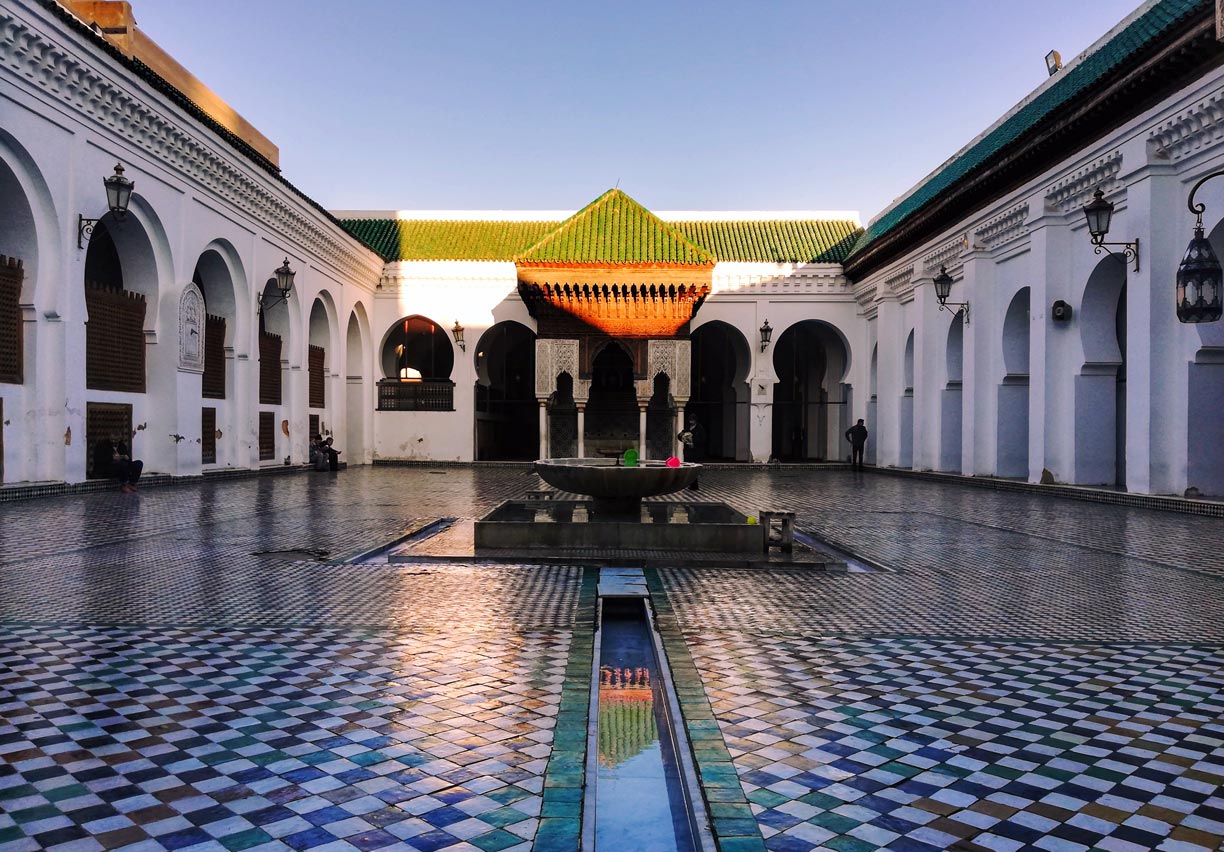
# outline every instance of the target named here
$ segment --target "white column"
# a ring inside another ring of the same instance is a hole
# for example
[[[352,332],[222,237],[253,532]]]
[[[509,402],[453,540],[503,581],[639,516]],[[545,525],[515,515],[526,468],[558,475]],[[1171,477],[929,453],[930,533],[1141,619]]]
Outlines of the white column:
[[[647,407],[639,401],[639,458],[644,460],[647,456],[646,443],[647,419]]]
[[[577,403],[577,454],[580,458],[585,457],[585,444],[584,440],[585,418],[585,403]]]
[[[688,399],[680,399],[675,399],[676,404],[675,423],[675,434],[672,441],[673,445],[673,454],[678,458],[683,459],[683,449],[678,437],[683,430],[685,425],[684,420],[684,409]]]
[[[539,428],[540,444],[539,459],[547,459],[549,455],[548,449],[549,445],[548,438],[548,422],[547,399],[539,399]]]

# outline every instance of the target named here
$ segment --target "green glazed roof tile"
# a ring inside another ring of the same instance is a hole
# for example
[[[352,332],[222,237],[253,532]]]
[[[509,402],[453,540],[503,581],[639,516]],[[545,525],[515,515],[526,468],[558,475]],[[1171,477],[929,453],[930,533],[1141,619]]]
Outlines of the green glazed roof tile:
[[[849,255],[850,259],[876,239],[888,232],[1020,139],[1086,91],[1100,83],[1131,56],[1193,15],[1200,14],[1211,5],[1211,0],[1162,0],[1129,24],[1093,53],[1065,71],[1060,79],[1026,104],[920,185],[914,191],[868,226],[859,237]]]
[[[844,260],[861,230],[856,223],[849,220],[765,220],[761,221],[694,221],[669,223],[695,244],[701,246],[720,261],[814,262],[840,262]]]
[[[807,262],[842,262],[861,229],[849,220],[700,221],[663,222],[627,196],[615,190],[620,200],[609,200],[610,192],[566,221],[518,221],[342,219],[345,228],[389,261],[467,260],[539,263],[708,265],[718,261]],[[597,211],[591,210],[602,201],[610,202]]]
[[[667,224],[619,189],[608,191],[516,257],[516,262],[534,264],[622,265],[626,264],[713,265],[716,261],[708,252],[692,243],[680,232]]]

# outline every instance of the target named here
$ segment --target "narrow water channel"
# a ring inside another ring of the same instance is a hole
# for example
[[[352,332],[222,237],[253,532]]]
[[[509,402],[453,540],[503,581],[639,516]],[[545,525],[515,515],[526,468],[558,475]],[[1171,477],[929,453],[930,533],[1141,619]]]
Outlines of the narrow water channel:
[[[598,852],[695,852],[690,815],[678,764],[676,746],[643,600],[626,598],[605,598],[603,602],[597,724],[598,762],[595,802],[595,847]]]

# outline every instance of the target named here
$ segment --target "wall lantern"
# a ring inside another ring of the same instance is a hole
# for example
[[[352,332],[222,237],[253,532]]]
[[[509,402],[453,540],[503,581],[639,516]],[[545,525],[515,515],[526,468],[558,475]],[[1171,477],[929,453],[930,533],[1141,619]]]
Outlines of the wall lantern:
[[[1123,246],[1123,256],[1134,260],[1134,270],[1139,272],[1139,239],[1129,242],[1106,242],[1105,238],[1109,232],[1114,205],[1105,199],[1103,191],[1098,189],[1094,194],[1093,200],[1083,207],[1095,254],[1107,253],[1114,254],[1107,246]]]
[[[1194,202],[1195,194],[1201,185],[1211,178],[1224,175],[1224,170],[1207,175],[1197,182],[1191,191],[1188,200],[1188,207],[1196,216],[1194,235],[1178,268],[1176,279],[1176,308],[1179,321],[1186,323],[1201,323],[1218,321],[1224,311],[1221,291],[1222,275],[1221,264],[1203,230],[1202,215],[1205,211],[1205,204]]]
[[[773,334],[773,329],[770,325],[767,318],[759,330],[760,334],[760,348],[762,353],[765,352],[769,345]]]
[[[109,211],[119,223],[123,221],[127,214],[134,185],[133,181],[123,177],[124,169],[120,162],[114,166],[114,174],[103,179],[104,187],[106,192]],[[83,249],[85,241],[90,238],[99,219],[91,219],[79,214],[78,219],[78,248]]]
[[[939,310],[943,311],[947,307],[950,311],[954,308],[960,309],[963,314],[964,323],[968,325],[970,316],[969,303],[965,302],[957,303],[949,303],[948,300],[953,282],[952,278],[947,272],[945,267],[941,265],[940,272],[933,280],[936,295],[939,305]]]
[[[451,330],[452,335],[455,343],[462,351],[466,351],[466,346],[464,337],[465,333],[464,327],[456,320],[454,325]]]
[[[277,290],[277,294],[266,298],[263,292],[256,297],[261,310],[288,300],[292,291],[296,272],[289,267],[288,259],[284,258],[283,265],[274,271],[274,277],[269,279],[265,285],[274,284]]]

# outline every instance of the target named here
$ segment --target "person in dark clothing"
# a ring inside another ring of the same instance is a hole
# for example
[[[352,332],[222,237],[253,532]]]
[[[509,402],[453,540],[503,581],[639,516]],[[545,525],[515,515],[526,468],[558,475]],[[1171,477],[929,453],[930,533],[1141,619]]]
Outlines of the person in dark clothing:
[[[338,461],[339,451],[333,448],[333,438],[329,436],[324,442],[322,448],[327,457],[330,471],[339,471]]]
[[[706,438],[704,429],[694,416],[690,416],[687,428],[678,435],[681,444],[684,462],[701,462],[705,460]],[[689,487],[692,490],[700,490],[699,480],[695,479]]]
[[[309,461],[314,471],[328,471],[330,458],[325,448],[325,443],[321,434],[313,438],[310,448]]]
[[[869,433],[864,424],[864,419],[859,419],[856,425],[847,430],[845,434],[846,438],[852,444],[852,455],[851,459],[852,469],[862,470],[865,444]]]
[[[132,493],[137,490],[136,485],[143,471],[143,461],[132,459],[127,443],[123,441],[118,441],[113,446],[111,469],[111,474],[120,480],[122,493]]]

